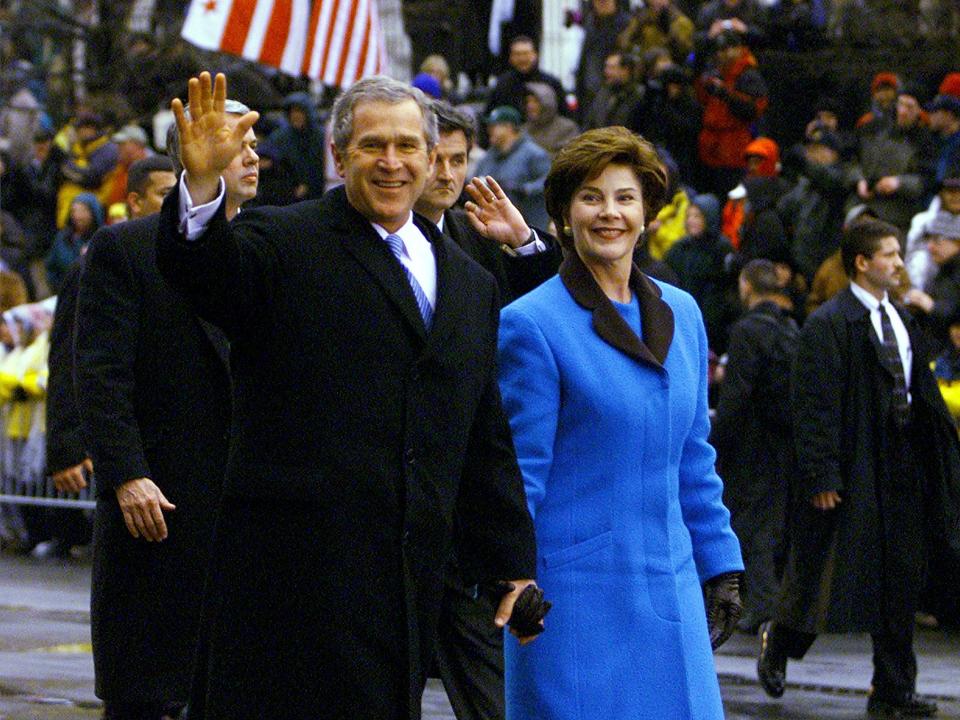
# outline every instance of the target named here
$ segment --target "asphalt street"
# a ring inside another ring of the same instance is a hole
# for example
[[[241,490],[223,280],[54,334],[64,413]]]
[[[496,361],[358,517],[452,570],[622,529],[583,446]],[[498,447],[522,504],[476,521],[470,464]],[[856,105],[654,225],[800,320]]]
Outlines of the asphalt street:
[[[99,718],[99,702],[93,693],[93,669],[89,643],[89,562],[70,560],[41,560],[0,555],[0,720],[46,720]],[[826,636],[819,639],[805,661],[788,666],[788,692],[779,700],[768,699],[755,680],[756,638],[738,634],[716,655],[727,720],[762,718],[786,720],[860,720],[866,717],[865,708],[870,675],[870,638],[855,636]],[[919,631],[917,641],[919,660],[919,690],[938,699],[941,720],[960,720],[960,635],[941,631]],[[429,682],[423,701],[424,720],[453,720],[453,715],[440,683]]]

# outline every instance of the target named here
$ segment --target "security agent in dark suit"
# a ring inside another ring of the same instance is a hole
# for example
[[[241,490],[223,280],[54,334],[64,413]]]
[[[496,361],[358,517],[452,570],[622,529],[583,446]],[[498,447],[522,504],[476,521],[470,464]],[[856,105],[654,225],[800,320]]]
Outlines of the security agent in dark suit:
[[[202,592],[226,458],[231,409],[227,340],[221,332],[198,318],[186,298],[163,280],[155,262],[159,215],[153,214],[100,230],[90,244],[80,282],[75,345],[76,383],[84,444],[91,453],[97,475],[91,618],[96,694],[104,700],[104,717],[115,720],[175,718],[187,701],[192,680]],[[256,138],[250,130],[224,172],[227,201],[225,216],[236,217],[242,203],[257,194]],[[157,212],[166,193],[176,182],[170,171],[161,192],[150,191],[140,212]],[[231,101],[229,123],[236,123],[248,107]],[[177,135],[169,134],[167,148],[177,149]]]
[[[46,409],[46,448],[47,466],[56,487],[60,492],[75,493],[87,488],[87,479],[93,470],[93,465],[82,439],[80,415],[77,405],[74,378],[74,345],[76,313],[82,265],[82,257],[66,272],[57,299],[57,306],[50,335],[49,372]],[[166,156],[156,155],[134,162],[129,169],[127,204],[131,218],[136,219],[158,212],[163,198],[175,182],[172,163]],[[64,542],[85,540],[90,531],[80,525],[87,523],[82,515],[71,510],[54,511],[51,523],[69,533]]]
[[[466,204],[465,211],[455,207],[464,189],[469,154],[474,140],[474,123],[469,117],[441,100],[432,104],[438,120],[439,137],[435,170],[413,208],[432,221],[465,252],[494,276],[499,288],[501,304],[505,305],[536,287],[556,273],[562,260],[562,253],[558,242],[545,232],[532,230],[493,178],[474,178],[465,188],[473,201]]]
[[[495,277],[503,305],[534,288],[556,273],[562,258],[558,243],[546,234],[533,231],[493,179],[475,179],[468,191],[474,199],[467,212],[453,209],[464,189],[469,154],[474,137],[473,120],[446,103],[437,101],[432,105],[437,116],[439,136],[434,169],[413,209],[433,222],[465,252]],[[448,575],[438,631],[437,673],[442,680],[458,720],[494,720],[505,717],[503,639],[502,630],[489,623],[495,601],[488,588],[478,587],[474,579],[464,577],[457,562],[453,559]]]
[[[458,556],[468,575],[487,582],[509,579],[514,585],[497,606],[496,624],[504,626],[534,570],[534,538],[511,438],[500,404],[495,367],[499,299],[494,281],[425,219],[410,212],[432,167],[436,122],[423,93],[384,77],[363,79],[342,95],[334,108],[334,158],[346,184],[311,202],[250,211],[228,226],[218,198],[219,171],[257,115],[251,112],[234,129],[223,126],[224,77],[204,74],[189,81],[191,106],[202,110],[189,122],[179,100],[174,101],[186,171],[179,187],[165,203],[157,248],[161,269],[231,340],[235,408],[231,452],[214,545],[201,640],[200,665],[190,704],[190,719],[284,717],[418,718],[426,670],[432,661],[446,565],[452,549],[456,516]]]
[[[758,677],[767,693],[777,698],[784,693],[787,658],[801,659],[820,632],[868,632],[872,636],[874,673],[867,711],[871,717],[928,717],[936,714],[936,704],[915,694],[917,666],[913,647],[914,616],[925,562],[925,540],[960,544],[955,507],[944,507],[957,497],[957,437],[951,419],[927,364],[916,324],[906,312],[889,301],[889,292],[898,286],[902,266],[898,229],[877,220],[862,220],[846,229],[841,245],[843,263],[852,284],[810,315],[801,331],[793,376],[794,438],[798,464],[788,563],[774,620],[761,626],[761,647],[758,662]],[[943,523],[944,510],[954,518]]]

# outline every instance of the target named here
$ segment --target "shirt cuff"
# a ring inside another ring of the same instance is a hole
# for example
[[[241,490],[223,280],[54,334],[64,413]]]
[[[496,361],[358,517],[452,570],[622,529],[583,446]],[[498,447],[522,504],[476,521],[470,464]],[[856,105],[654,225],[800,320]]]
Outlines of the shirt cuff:
[[[203,234],[225,196],[225,184],[221,176],[219,180],[217,197],[212,201],[198,206],[194,206],[185,182],[185,171],[182,171],[180,179],[179,210],[180,232],[189,241],[195,240]]]
[[[547,249],[545,244],[537,235],[536,230],[532,230],[530,238],[525,244],[515,248],[516,254],[522,256],[528,256],[537,254],[543,252]]]

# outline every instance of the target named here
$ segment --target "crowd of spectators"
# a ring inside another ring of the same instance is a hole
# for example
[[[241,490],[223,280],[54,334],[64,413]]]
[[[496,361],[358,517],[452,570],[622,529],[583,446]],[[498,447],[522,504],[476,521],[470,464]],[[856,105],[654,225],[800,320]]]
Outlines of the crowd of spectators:
[[[549,230],[542,188],[553,155],[582,130],[620,124],[653,141],[669,174],[668,202],[655,218],[648,218],[641,265],[691,293],[702,309],[713,358],[711,381],[720,379],[731,327],[743,311],[738,292],[739,271],[754,259],[771,261],[778,289],[765,295],[798,322],[847,283],[837,253],[842,227],[865,213],[894,224],[903,234],[908,275],[897,295],[923,321],[936,351],[930,356],[953,411],[960,417],[960,107],[960,75],[945,67],[935,95],[896,67],[861,79],[866,102],[856,123],[845,127],[838,101],[828,96],[790,110],[802,142],[781,148],[764,122],[772,99],[757,50],[770,47],[801,51],[816,48],[861,24],[857,3],[830,9],[820,0],[713,0],[705,3],[653,0],[634,10],[619,0],[590,0],[568,15],[568,22],[582,24],[584,39],[572,89],[540,68],[537,39],[519,34],[506,43],[507,69],[467,97],[459,95],[445,58],[434,54],[424,60],[413,83],[424,91],[473,111],[481,141],[471,154],[471,174],[493,176],[532,226]],[[121,82],[121,102],[91,98],[61,113],[44,103],[50,89],[43,73],[24,59],[8,64],[2,90],[0,165],[0,284],[23,289],[0,296],[0,312],[56,294],[65,273],[101,225],[125,220],[126,171],[134,161],[164,149],[165,105],[194,64],[186,50],[161,58],[150,39],[131,35],[125,62],[151,72],[133,72]],[[294,86],[285,99],[268,100],[257,130],[260,167],[259,204],[281,204],[317,197],[338,181],[327,146],[326,98],[316,98]],[[23,334],[7,320],[0,327],[0,360],[35,342],[42,331]],[[237,90],[262,87],[246,67]],[[901,28],[906,35],[925,17],[917,12]],[[894,15],[912,3],[894,3],[887,10]]]

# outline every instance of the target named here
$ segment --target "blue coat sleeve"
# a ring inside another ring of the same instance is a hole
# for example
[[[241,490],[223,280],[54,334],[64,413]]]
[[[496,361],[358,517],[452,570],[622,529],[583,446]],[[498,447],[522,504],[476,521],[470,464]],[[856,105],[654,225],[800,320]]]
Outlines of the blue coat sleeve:
[[[707,396],[707,340],[704,325],[698,313],[678,313],[677,332],[692,331],[694,320],[698,341],[698,377],[689,379],[698,383],[695,417],[683,445],[679,468],[679,497],[684,522],[691,536],[694,557],[701,583],[721,573],[744,570],[738,541],[731,529],[729,512],[722,502],[723,485],[715,470],[716,453],[708,441],[710,430]]]
[[[559,416],[560,394],[559,370],[552,352],[539,326],[528,316],[513,306],[509,306],[502,311],[499,339],[499,376],[504,408],[510,423],[520,467],[523,475],[529,512],[536,519],[536,509],[544,497],[553,459],[553,451]]]

